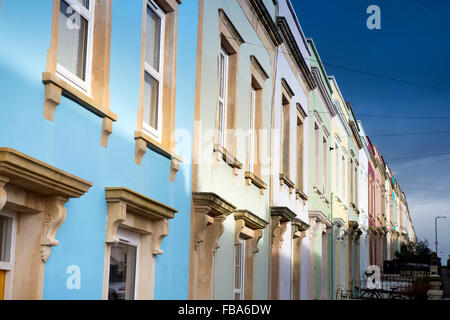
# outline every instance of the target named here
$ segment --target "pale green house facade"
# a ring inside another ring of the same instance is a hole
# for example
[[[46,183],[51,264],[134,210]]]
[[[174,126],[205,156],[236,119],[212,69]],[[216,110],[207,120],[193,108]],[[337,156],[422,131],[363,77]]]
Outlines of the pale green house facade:
[[[310,99],[309,119],[310,137],[310,152],[309,217],[310,229],[309,233],[312,250],[310,250],[310,299],[332,299],[332,270],[331,259],[332,249],[331,245],[332,241],[331,234],[332,230],[331,199],[332,188],[331,179],[331,154],[330,149],[331,145],[332,119],[334,115],[331,98],[332,90],[316,47],[312,39],[308,39],[308,43],[311,53],[311,70],[317,84],[317,88],[311,92]]]

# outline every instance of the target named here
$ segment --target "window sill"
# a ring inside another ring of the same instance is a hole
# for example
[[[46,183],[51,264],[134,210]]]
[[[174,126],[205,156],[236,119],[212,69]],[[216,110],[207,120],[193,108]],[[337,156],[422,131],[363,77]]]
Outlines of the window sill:
[[[222,155],[223,160],[232,168],[242,169],[242,163],[237,160],[231,153],[222,146],[218,144],[214,144],[213,151],[216,152],[217,152]]]
[[[280,183],[287,185],[290,188],[295,189],[295,184],[285,175],[286,174],[280,173],[279,177],[280,181]]]
[[[303,192],[299,189],[297,187],[296,190],[297,199],[300,198],[301,198],[305,201],[309,200],[308,199],[308,196]]]
[[[176,172],[179,170],[179,164],[183,161],[182,157],[178,155],[174,152],[166,148],[156,141],[143,131],[139,130],[134,131],[135,142],[136,140],[135,160],[136,164],[141,165],[142,159],[148,148],[168,159],[171,160],[170,180],[174,182]]]
[[[72,99],[83,107],[92,112],[98,116],[103,118],[101,138],[101,145],[106,148],[109,136],[112,132],[112,122],[117,120],[117,115],[104,106],[103,106],[81,91],[77,89],[65,81],[59,78],[54,74],[47,72],[42,72],[42,81],[45,86],[44,109],[44,118],[49,121],[54,122],[54,114],[57,106],[60,104],[62,95]]]
[[[261,179],[253,173],[248,171],[246,171],[245,174],[245,180],[246,178],[249,182],[253,184],[260,189],[267,189],[267,184]]]
[[[74,100],[85,108],[102,118],[108,118],[113,121],[117,121],[117,115],[104,106],[101,105],[90,97],[84,93],[80,90],[74,87],[65,81],[59,78],[54,74],[47,72],[42,72],[42,80],[45,85],[52,84],[62,90],[62,94]]]
[[[322,191],[315,185],[314,187],[313,185],[313,190],[318,194],[321,196],[323,195]]]

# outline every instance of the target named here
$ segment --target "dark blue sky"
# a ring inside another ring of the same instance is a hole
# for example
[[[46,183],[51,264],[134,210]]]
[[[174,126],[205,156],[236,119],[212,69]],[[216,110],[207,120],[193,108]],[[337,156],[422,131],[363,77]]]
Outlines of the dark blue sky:
[[[439,251],[445,260],[450,253],[450,133],[382,137],[376,135],[436,131],[450,131],[450,0],[377,0],[373,1],[359,0],[292,0],[302,27],[307,37],[313,38],[329,75],[335,76],[346,100],[351,102],[357,117],[361,120],[367,133],[390,165],[407,197],[415,229],[419,238],[427,238],[434,251],[434,216],[447,214],[449,219],[439,221]],[[366,10],[369,5],[378,5],[381,10],[381,30],[369,30],[366,26],[367,15]],[[435,87],[448,89],[438,90],[392,81],[345,70],[331,65],[340,66]],[[407,116],[448,117],[448,119],[423,119],[389,118],[389,116]],[[369,115],[386,115],[382,118],[366,117]],[[435,156],[446,151],[447,155]]]

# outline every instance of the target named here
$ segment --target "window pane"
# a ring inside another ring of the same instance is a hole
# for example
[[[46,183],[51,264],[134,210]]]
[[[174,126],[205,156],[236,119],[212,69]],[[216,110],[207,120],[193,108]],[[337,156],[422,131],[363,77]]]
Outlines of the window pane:
[[[219,97],[224,100],[225,83],[224,79],[225,75],[225,56],[221,53],[219,56]]]
[[[255,103],[256,95],[255,90],[253,87],[251,90],[251,95],[250,116],[250,130],[249,151],[249,171],[253,173],[253,169],[255,148],[254,144],[255,144],[254,120],[255,116]]]
[[[0,215],[0,261],[3,262],[10,262],[11,250],[12,227],[12,218]]]
[[[60,5],[60,9],[58,35],[58,54],[57,59],[58,63],[81,79],[86,81],[86,63],[88,28],[88,21],[67,4],[65,1],[61,0]]]
[[[127,245],[122,243],[117,244],[113,244],[111,248],[110,263],[109,289],[108,300],[130,300],[134,299],[135,283],[136,259],[136,247]]]
[[[81,4],[86,8],[89,9],[90,1],[88,0],[80,0]]]
[[[158,111],[159,89],[159,82],[146,72],[144,82],[144,122],[146,123],[156,130],[158,130]]]
[[[225,112],[223,102],[219,101],[219,105],[218,116],[219,116],[218,123],[219,137],[219,141],[222,146],[224,146],[225,140],[225,130],[224,123],[225,121],[224,110]]]
[[[151,9],[147,6],[146,31],[146,61],[151,67],[157,71],[159,71],[160,66],[160,62],[161,28],[161,18]]]

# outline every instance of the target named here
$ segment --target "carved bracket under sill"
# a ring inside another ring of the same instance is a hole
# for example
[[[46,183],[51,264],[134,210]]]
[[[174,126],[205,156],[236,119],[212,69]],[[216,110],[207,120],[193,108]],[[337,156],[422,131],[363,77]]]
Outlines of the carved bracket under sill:
[[[66,218],[66,209],[64,205],[68,200],[66,197],[55,196],[48,199],[46,207],[44,222],[44,230],[42,234],[40,255],[43,262],[47,262],[51,253],[51,247],[59,244],[58,240],[55,239],[56,233]]]

